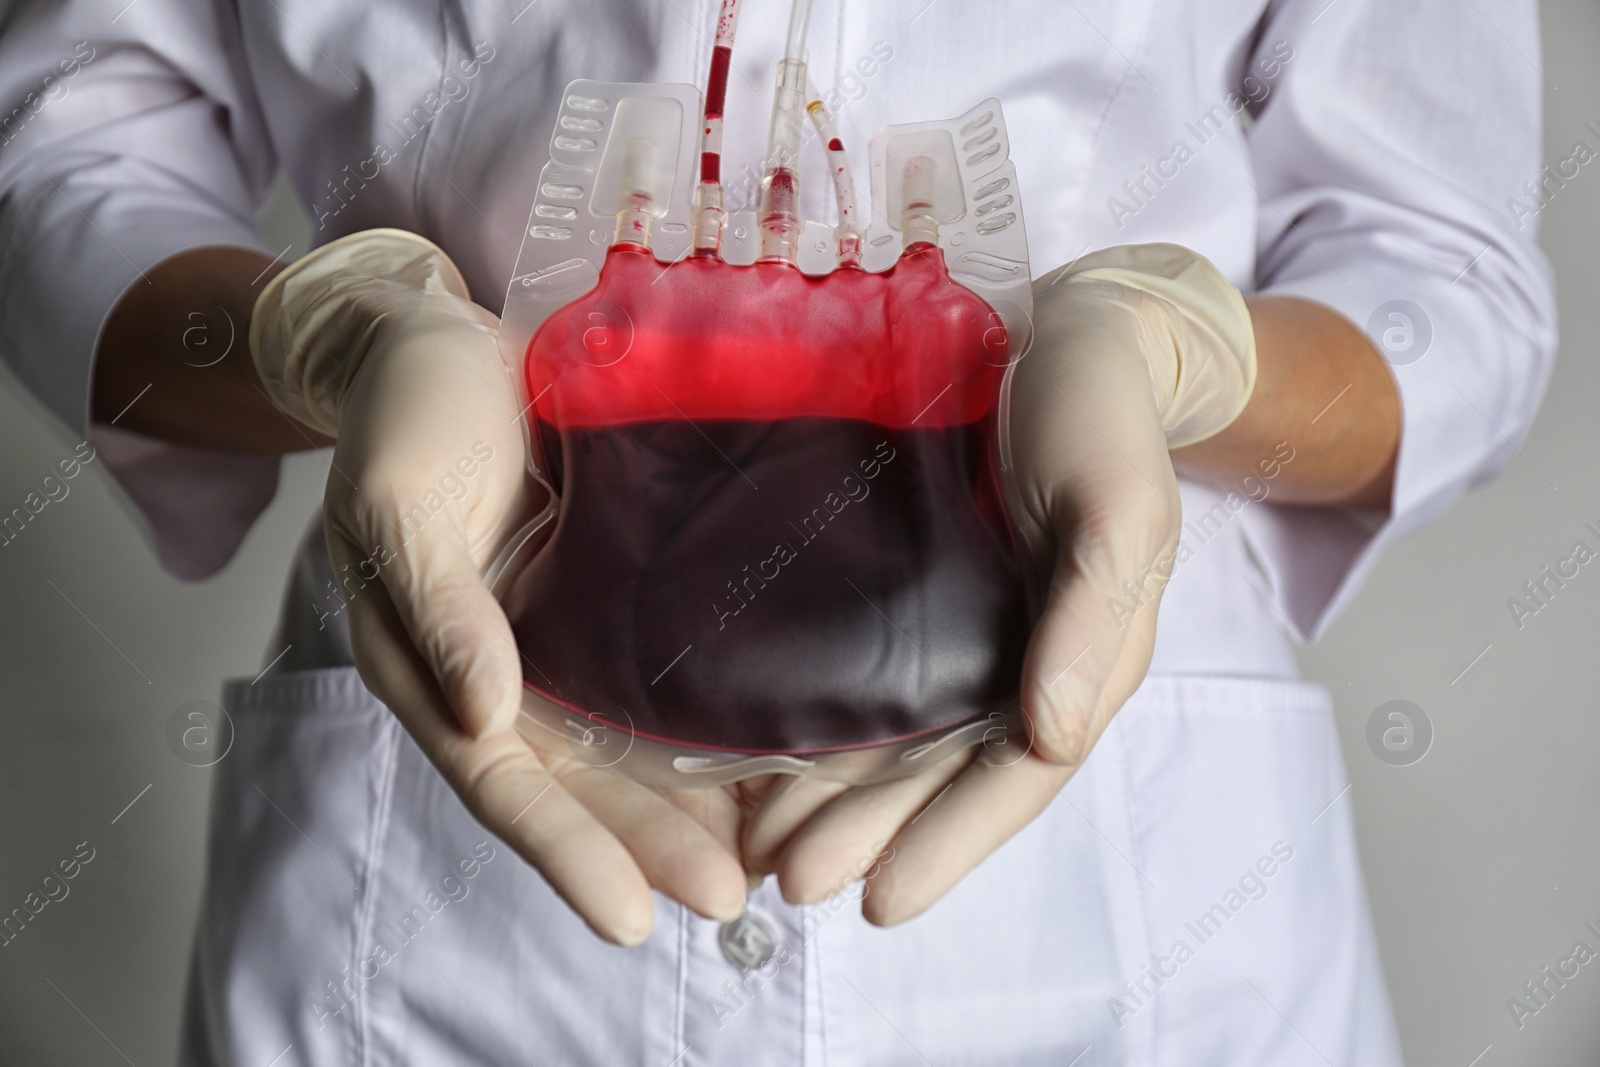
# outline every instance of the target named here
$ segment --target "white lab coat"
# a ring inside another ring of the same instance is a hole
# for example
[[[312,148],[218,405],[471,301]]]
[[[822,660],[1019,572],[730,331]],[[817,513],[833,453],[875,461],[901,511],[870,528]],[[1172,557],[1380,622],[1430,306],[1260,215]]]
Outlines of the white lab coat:
[[[941,1064],[1381,1066],[1400,1062],[1353,841],[1349,794],[1327,693],[1297,679],[1287,634],[1317,635],[1388,541],[1427,520],[1503,463],[1532,420],[1555,348],[1551,286],[1526,207],[1539,164],[1539,46],[1531,1],[1465,11],[1451,0],[1020,0],[978,5],[949,0],[817,0],[809,56],[864,176],[864,141],[882,124],[956,115],[990,94],[1006,107],[1036,274],[1102,245],[1161,239],[1199,249],[1242,287],[1310,296],[1365,326],[1386,301],[1411,300],[1432,325],[1428,354],[1397,369],[1406,423],[1391,517],[1279,506],[1267,478],[1227,492],[1183,484],[1187,547],[1164,604],[1152,674],[1056,803],[923,917],[887,931],[859,919],[857,882],[824,906],[787,907],[769,882],[753,899],[781,932],[784,964],[748,976],[721,955],[716,925],[660,899],[653,937],[633,951],[600,944],[534,873],[481,829],[354,673],[315,526],[292,576],[273,670],[227,688],[238,741],[217,772],[209,873],[185,1032],[185,1064]],[[480,303],[499,310],[562,88],[572,77],[701,82],[716,0],[574,0],[225,3],[217,0],[74,0],[27,8],[7,21],[0,57],[0,347],[10,368],[74,433],[85,433],[90,359],[104,314],[140,271],[183,249],[211,242],[261,246],[251,215],[280,169],[310,209],[319,240],[382,224],[424,233],[456,258]],[[276,460],[204,454],[97,426],[94,438],[169,570],[193,578],[221,567],[276,487]],[[732,186],[759,156],[786,4],[747,0],[731,84],[725,168]],[[812,217],[828,217],[827,188],[815,166],[805,193]]]

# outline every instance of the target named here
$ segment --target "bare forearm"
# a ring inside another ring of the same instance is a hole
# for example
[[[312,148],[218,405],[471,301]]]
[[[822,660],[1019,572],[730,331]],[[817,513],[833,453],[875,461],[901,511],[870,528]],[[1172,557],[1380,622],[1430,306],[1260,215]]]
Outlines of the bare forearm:
[[[94,419],[167,441],[228,452],[280,454],[325,445],[329,440],[292,422],[272,405],[262,389],[248,350],[249,317],[257,295],[282,266],[255,250],[235,247],[205,247],[174,256],[147,273],[147,282],[133,285],[109,315],[96,357],[91,406]]]
[[[1177,471],[1188,478],[1221,486],[1234,485],[1285,442],[1294,449],[1294,463],[1283,465],[1274,485],[1274,498],[1286,503],[1385,509],[1390,503],[1401,427],[1401,407],[1391,371],[1358,328],[1331,308],[1293,296],[1249,296],[1258,352],[1258,379],[1252,396],[1242,415],[1219,435],[1171,454]]]

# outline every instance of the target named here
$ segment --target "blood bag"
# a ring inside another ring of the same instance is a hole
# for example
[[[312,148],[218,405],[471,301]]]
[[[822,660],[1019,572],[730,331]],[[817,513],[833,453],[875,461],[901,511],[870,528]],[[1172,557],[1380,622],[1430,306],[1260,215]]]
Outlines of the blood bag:
[[[840,198],[837,227],[796,217],[804,70],[780,67],[773,151],[761,210],[724,215],[715,182],[722,90],[714,64],[706,105],[693,86],[575,82],[567,88],[502,320],[501,343],[525,376],[530,472],[550,490],[552,503],[502,551],[488,577],[508,615],[524,667],[525,701],[519,728],[530,742],[653,784],[695,787],[780,771],[862,783],[903,776],[984,739],[1021,738],[1015,699],[1033,609],[1004,466],[1004,376],[1028,343],[1030,284],[1020,204],[998,101],[947,121],[887,127],[870,142],[872,226],[859,227],[843,147],[816,99],[810,105]],[[719,52],[732,31],[719,23]]]

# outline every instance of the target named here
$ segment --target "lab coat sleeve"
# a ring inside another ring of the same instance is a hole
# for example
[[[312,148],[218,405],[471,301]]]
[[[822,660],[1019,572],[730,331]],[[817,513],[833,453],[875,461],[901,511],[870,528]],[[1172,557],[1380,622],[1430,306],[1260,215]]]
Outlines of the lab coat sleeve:
[[[1267,580],[1268,595],[1302,640],[1314,640],[1353,594],[1386,545],[1441,514],[1465,489],[1493,477],[1518,453],[1549,380],[1557,340],[1550,268],[1535,242],[1538,204],[1524,184],[1539,182],[1542,79],[1536,5],[1530,0],[1476,6],[1453,0],[1288,0],[1270,9],[1251,64],[1257,74],[1292,47],[1250,131],[1249,142],[1260,197],[1256,285],[1263,292],[1298,295],[1331,306],[1364,330],[1390,361],[1401,399],[1404,424],[1389,514],[1278,505],[1245,508],[1243,533]],[[1330,394],[1329,405],[1352,401]]]
[[[245,68],[232,6],[224,0],[22,0],[0,17],[0,359],[76,441],[90,440],[126,498],[166,569],[182,578],[201,578],[224,565],[277,488],[278,458],[217,453],[172,445],[123,430],[89,425],[91,365],[102,324],[121,295],[161,260],[206,244],[262,247],[253,218],[276,167]],[[241,335],[228,358],[249,358]]]

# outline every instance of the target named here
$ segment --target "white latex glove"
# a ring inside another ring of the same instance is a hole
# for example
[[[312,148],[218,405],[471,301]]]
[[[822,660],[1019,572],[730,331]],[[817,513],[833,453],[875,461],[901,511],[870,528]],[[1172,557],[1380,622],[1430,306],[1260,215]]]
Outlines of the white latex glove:
[[[1142,681],[1151,660],[1160,598],[1173,567],[1181,525],[1179,495],[1168,449],[1203,440],[1228,426],[1244,408],[1254,387],[1256,362],[1252,320],[1241,295],[1207,260],[1177,245],[1113,247],[1081,259],[1035,283],[1034,335],[1029,351],[1011,372],[1009,453],[1015,474],[1013,508],[1046,586],[1043,610],[1030,639],[1020,691],[1030,738],[957,756],[911,779],[858,789],[797,778],[774,783],[745,828],[746,865],[753,873],[777,872],[785,897],[798,903],[818,900],[883,857],[869,877],[863,907],[868,920],[888,925],[917,915],[1046,807],[1084,760],[1114,715]]]
[[[741,913],[747,885],[737,857],[738,806],[734,791],[667,792],[649,789],[561,755],[532,750],[513,729],[522,694],[519,657],[506,616],[480,577],[500,546],[531,512],[519,379],[498,353],[496,316],[472,302],[460,273],[443,251],[413,233],[372,229],[326,245],[291,265],[262,292],[254,310],[249,337],[258,372],[274,403],[293,418],[338,439],[324,501],[327,544],[348,607],[353,652],[364,683],[391,708],[476,818],[528,860],[601,936],[628,945],[643,940],[653,923],[652,885],[704,914],[726,919]]]

